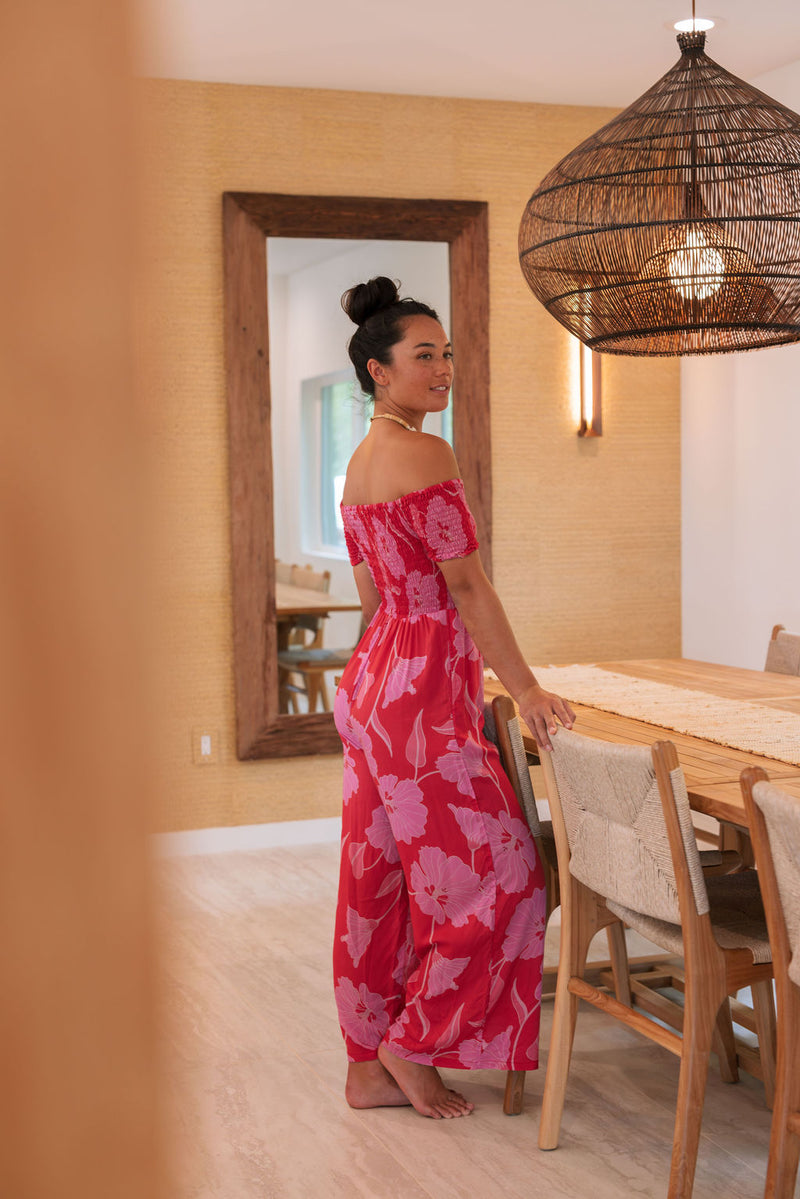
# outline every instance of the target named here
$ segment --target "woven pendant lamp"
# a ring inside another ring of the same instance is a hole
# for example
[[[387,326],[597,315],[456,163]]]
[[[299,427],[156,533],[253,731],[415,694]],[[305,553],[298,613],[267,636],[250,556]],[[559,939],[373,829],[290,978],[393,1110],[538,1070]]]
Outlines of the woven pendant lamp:
[[[586,345],[601,352],[634,355],[686,355],[744,350],[800,340],[800,116],[727,72],[704,53],[705,32],[680,33],[681,59],[653,87],[551,169],[529,201],[522,218],[519,237],[520,264],[528,284],[550,313]]]

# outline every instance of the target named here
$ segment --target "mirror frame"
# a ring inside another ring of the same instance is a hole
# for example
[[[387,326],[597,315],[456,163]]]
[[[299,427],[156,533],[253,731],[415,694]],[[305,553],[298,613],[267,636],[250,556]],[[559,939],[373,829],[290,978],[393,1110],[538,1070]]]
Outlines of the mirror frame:
[[[238,759],[245,760],[341,751],[332,713],[282,714],[278,711],[277,639],[274,591],[274,533],[266,237],[279,237],[433,241],[450,243],[451,335],[458,359],[454,388],[454,448],[478,530],[484,567],[491,578],[491,464],[489,378],[488,204],[482,202],[225,192],[223,199],[226,376],[228,399],[234,668]]]

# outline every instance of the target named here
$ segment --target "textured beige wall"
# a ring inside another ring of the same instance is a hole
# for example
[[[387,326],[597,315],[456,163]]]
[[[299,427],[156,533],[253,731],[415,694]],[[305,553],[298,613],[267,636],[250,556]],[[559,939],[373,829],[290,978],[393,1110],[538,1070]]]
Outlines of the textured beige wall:
[[[553,662],[679,653],[679,381],[673,361],[604,358],[604,437],[588,443],[577,439],[569,412],[569,338],[530,294],[519,271],[516,250],[518,219],[531,192],[549,167],[612,114],[596,109],[148,80],[141,86],[152,127],[148,140],[149,180],[146,194],[153,211],[153,288],[142,314],[142,372],[152,404],[151,428],[160,465],[164,707],[160,714],[169,800],[161,827],[176,829],[331,815],[338,811],[339,758],[240,763],[235,760],[231,649],[226,431],[222,321],[221,194],[227,190],[488,200],[490,219],[492,417],[496,583],[529,660]],[[219,733],[219,763],[200,767],[191,764],[192,728]]]

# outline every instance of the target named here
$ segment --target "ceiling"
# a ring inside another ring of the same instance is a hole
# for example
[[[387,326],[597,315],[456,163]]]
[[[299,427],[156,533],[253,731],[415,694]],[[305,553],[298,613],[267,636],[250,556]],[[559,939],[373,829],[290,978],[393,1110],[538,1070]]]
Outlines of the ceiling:
[[[216,82],[624,107],[661,77],[679,58],[672,22],[691,16],[691,0],[518,0],[297,0],[289,4],[251,0],[138,0],[143,30],[139,72],[151,76]],[[800,8],[791,0],[709,0],[698,5],[697,16],[714,18],[717,27],[708,34],[707,52],[730,72],[747,79],[800,60]]]

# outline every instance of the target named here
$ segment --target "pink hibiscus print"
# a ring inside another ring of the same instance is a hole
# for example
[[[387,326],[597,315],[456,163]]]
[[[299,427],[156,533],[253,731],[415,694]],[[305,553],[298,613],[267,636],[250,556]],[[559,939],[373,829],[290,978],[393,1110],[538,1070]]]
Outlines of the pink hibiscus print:
[[[455,980],[463,971],[470,962],[470,957],[448,959],[437,950],[433,950],[427,978],[427,989],[424,997],[428,999],[442,994],[448,990],[457,990]]]
[[[403,560],[398,551],[394,537],[387,529],[375,523],[373,528],[376,552],[382,563],[389,573],[398,578],[402,578],[405,572]]]
[[[426,827],[429,812],[423,800],[423,793],[417,783],[410,779],[399,780],[393,775],[379,777],[377,781],[382,801],[388,815],[394,840],[408,844],[414,839],[422,835]]]
[[[343,755],[343,800],[344,804],[348,803],[352,795],[358,790],[359,782],[352,757],[348,747],[345,743]]]
[[[368,1048],[377,1048],[389,1024],[389,1020],[385,1002],[382,996],[369,990],[363,982],[357,988],[349,978],[343,977],[338,980],[335,990],[335,996],[340,1023],[346,1035],[358,1044]]]
[[[463,554],[468,546],[468,539],[464,527],[460,510],[457,506],[447,503],[443,496],[437,494],[430,500],[425,517],[425,536],[433,557],[452,558]]]
[[[495,919],[497,884],[495,873],[492,871],[481,880],[480,893],[480,899],[475,911],[476,916],[488,929],[493,929],[495,925]]]
[[[348,932],[340,938],[347,946],[349,953],[354,965],[357,966],[370,943],[374,931],[380,921],[363,917],[354,908],[348,907],[347,912],[347,922]]]
[[[366,843],[357,843],[351,842],[349,846],[349,856],[354,877],[359,878],[363,877],[365,867],[364,858],[367,847]]]
[[[527,826],[520,818],[511,817],[507,812],[500,812],[498,819],[487,815],[486,823],[498,881],[501,888],[510,893],[521,891],[527,884],[530,872],[535,869],[537,859],[534,844]]]
[[[348,522],[351,532],[351,536],[361,543],[369,540],[361,517],[351,508],[348,515]]]
[[[388,816],[383,806],[378,806],[374,809],[372,820],[365,832],[368,842],[377,850],[382,853],[388,863],[394,863],[399,861],[399,854]]]
[[[447,743],[447,753],[437,758],[436,768],[446,780],[455,783],[459,792],[470,796],[474,795],[471,779],[487,774],[482,747],[474,740],[467,740],[460,747],[454,738]]]
[[[542,953],[545,929],[545,889],[537,889],[530,898],[524,898],[519,901],[508,925],[503,943],[503,955],[507,961],[514,961],[518,958],[529,959],[540,957]]]
[[[380,707],[384,708],[405,693],[416,694],[416,689],[413,685],[413,680],[420,675],[426,664],[427,658],[423,656],[409,659],[399,658],[388,675],[384,691],[384,697]]]
[[[454,645],[456,656],[460,658],[464,658],[474,661],[481,656],[470,634],[464,625],[460,617],[458,615],[454,621]]]
[[[348,728],[349,739],[353,746],[362,750],[371,774],[375,774],[377,770],[377,765],[372,746],[372,740],[370,735],[361,723],[351,717]]]
[[[458,807],[451,803],[448,805],[467,841],[469,849],[473,851],[486,844],[488,840],[482,814],[470,807]]]
[[[414,615],[430,610],[435,610],[440,607],[439,586],[435,576],[415,570],[409,573],[406,580],[406,594],[409,606],[409,614]]]
[[[409,917],[406,928],[406,940],[397,952],[394,971],[392,976],[394,980],[404,987],[409,977],[419,967],[419,960],[414,947],[413,926]]]
[[[456,927],[462,927],[475,912],[481,901],[481,879],[465,862],[454,856],[448,856],[439,847],[427,846],[421,849],[418,860],[411,866],[411,884],[409,890],[423,914],[432,916],[435,924],[441,924],[448,920]]]
[[[510,1056],[511,1040],[511,1028],[495,1036],[491,1041],[487,1042],[480,1036],[463,1042],[459,1051],[459,1060],[466,1069],[507,1069]]]

